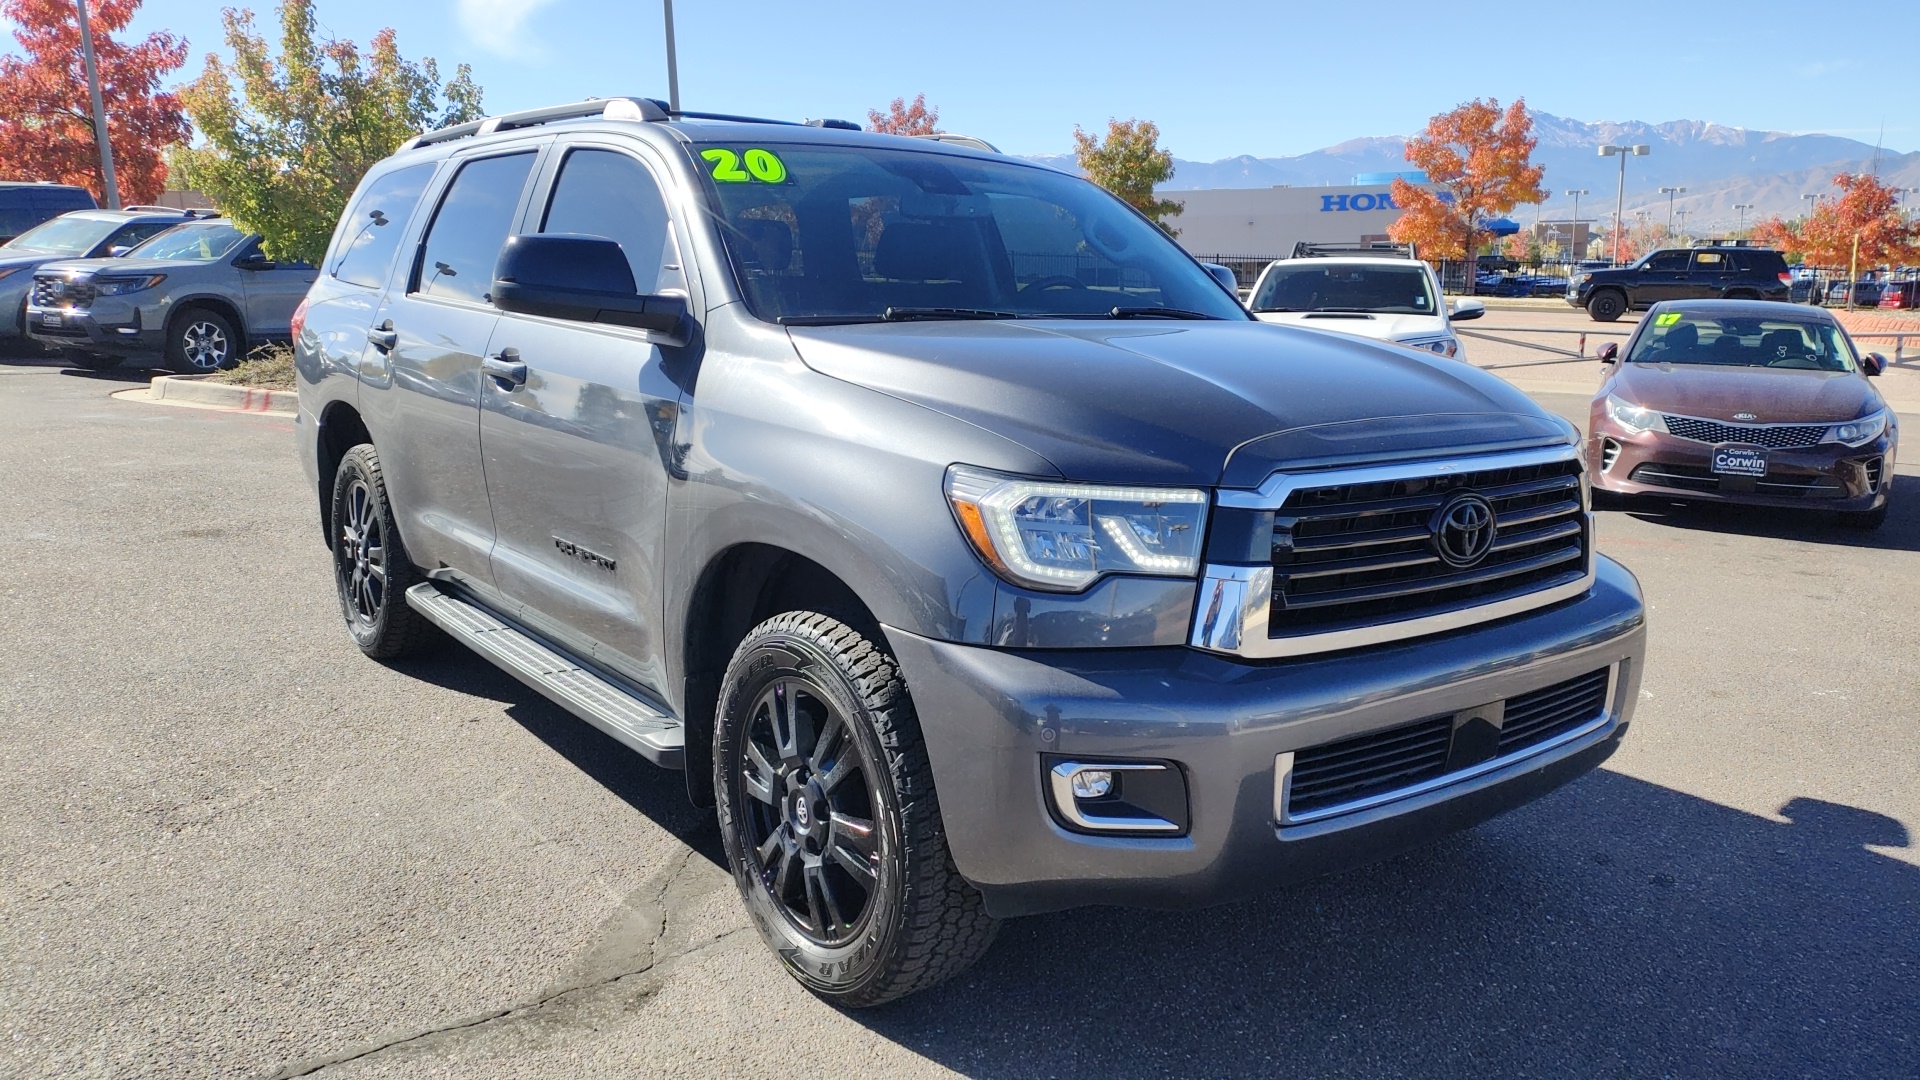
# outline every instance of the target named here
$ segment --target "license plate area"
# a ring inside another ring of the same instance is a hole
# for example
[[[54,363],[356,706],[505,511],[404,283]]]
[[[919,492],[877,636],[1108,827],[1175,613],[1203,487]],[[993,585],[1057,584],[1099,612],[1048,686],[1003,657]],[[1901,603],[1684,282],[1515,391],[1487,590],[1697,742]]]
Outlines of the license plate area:
[[[1734,477],[1765,477],[1768,468],[1765,452],[1756,448],[1723,446],[1714,448],[1712,453],[1711,470],[1716,475]]]
[[[64,318],[63,313],[57,312],[44,312],[39,315],[41,325],[58,327],[64,325]]]

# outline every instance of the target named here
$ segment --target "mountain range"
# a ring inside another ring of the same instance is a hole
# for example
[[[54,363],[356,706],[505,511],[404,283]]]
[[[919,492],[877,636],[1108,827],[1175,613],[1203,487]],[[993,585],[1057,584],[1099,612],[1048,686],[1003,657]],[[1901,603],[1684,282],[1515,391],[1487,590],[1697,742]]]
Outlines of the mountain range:
[[[1662,186],[1687,188],[1672,200],[1677,222],[1693,234],[1734,228],[1740,219],[1735,204],[1752,204],[1743,216],[1747,224],[1766,216],[1798,217],[1810,207],[1801,195],[1831,192],[1834,174],[1874,170],[1895,187],[1920,188],[1920,152],[1902,154],[1880,151],[1868,143],[1833,135],[1758,131],[1699,121],[1590,123],[1534,112],[1535,162],[1544,166],[1549,199],[1536,210],[1540,220],[1569,220],[1574,205],[1566,190],[1583,188],[1579,209],[1581,219],[1611,218],[1619,176],[1619,160],[1597,156],[1599,145],[1647,144],[1650,155],[1626,160],[1626,211],[1645,209],[1664,219],[1669,199],[1657,191]],[[1308,153],[1279,157],[1237,156],[1209,163],[1175,159],[1175,174],[1162,190],[1349,184],[1357,173],[1407,171],[1404,136],[1360,137]],[[1072,170],[1072,155],[1036,155],[1034,159]],[[1535,220],[1536,208],[1522,205],[1511,215],[1526,224]],[[1909,206],[1920,207],[1920,195],[1907,196]]]

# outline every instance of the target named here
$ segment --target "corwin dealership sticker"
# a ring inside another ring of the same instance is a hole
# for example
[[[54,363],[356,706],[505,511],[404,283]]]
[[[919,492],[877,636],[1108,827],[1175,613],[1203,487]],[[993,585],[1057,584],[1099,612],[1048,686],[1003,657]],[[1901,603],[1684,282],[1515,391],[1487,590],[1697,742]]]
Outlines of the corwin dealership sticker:
[[[1733,447],[1716,447],[1713,452],[1711,470],[1714,474],[1763,477],[1767,472],[1767,464],[1764,453],[1758,450]]]

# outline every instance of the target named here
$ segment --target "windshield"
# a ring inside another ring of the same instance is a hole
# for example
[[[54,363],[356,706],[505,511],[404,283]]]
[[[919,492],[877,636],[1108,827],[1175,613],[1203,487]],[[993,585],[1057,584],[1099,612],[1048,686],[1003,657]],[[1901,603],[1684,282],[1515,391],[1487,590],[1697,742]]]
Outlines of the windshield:
[[[1041,167],[928,152],[839,145],[696,145],[694,160],[708,179],[709,199],[746,301],[758,318],[792,324],[873,321],[892,318],[1140,317],[1157,313],[1186,318],[1247,319],[1237,302],[1165,234],[1106,192],[1081,179]]]
[[[1266,274],[1250,304],[1254,312],[1354,312],[1433,315],[1438,311],[1425,267],[1330,263],[1313,263],[1297,266],[1275,265]]]
[[[128,252],[128,258],[138,258],[191,261],[210,261],[224,256],[245,238],[245,234],[227,222],[206,222],[178,226],[156,235]]]
[[[3,246],[5,250],[68,256],[84,255],[109,236],[122,221],[116,218],[106,219],[70,214],[51,219],[15,237]]]
[[[1846,337],[1835,324],[1827,322],[1745,316],[1710,316],[1695,312],[1666,312],[1652,316],[1652,324],[1636,339],[1627,362],[1684,364],[1848,372],[1856,370],[1856,358]]]

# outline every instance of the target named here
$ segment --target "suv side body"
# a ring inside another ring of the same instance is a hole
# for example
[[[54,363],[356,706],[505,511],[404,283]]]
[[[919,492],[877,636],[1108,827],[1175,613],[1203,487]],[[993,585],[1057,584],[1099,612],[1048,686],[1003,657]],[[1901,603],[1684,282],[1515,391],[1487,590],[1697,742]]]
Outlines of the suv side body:
[[[720,214],[707,168],[734,168],[741,158],[701,146],[840,147],[1015,169],[996,155],[851,131],[674,118],[500,117],[402,151],[370,172],[349,206],[306,304],[295,350],[300,395],[295,434],[352,628],[366,589],[370,529],[401,562],[383,564],[384,612],[413,610],[656,763],[686,769],[689,793],[733,830],[730,696],[755,635],[826,623],[868,640],[914,703],[927,784],[958,889],[998,917],[1102,903],[1176,907],[1214,903],[1379,857],[1515,806],[1592,769],[1618,746],[1637,696],[1645,638],[1639,589],[1628,571],[1595,552],[1573,430],[1494,377],[1436,357],[1344,337],[1260,325],[1242,311],[1205,320],[1014,321],[925,307],[932,320],[823,325],[758,318],[745,275],[797,272],[809,230]],[[1404,622],[1387,613],[1287,630],[1292,608],[1314,610],[1292,536],[1374,483],[1461,501],[1461,484],[1486,484],[1514,542],[1544,545],[1540,575]],[[1119,573],[1072,590],[1021,585],[990,563],[952,494],[955,473],[1036,483],[1206,490],[1203,565],[1185,576]],[[503,308],[507,250],[528,236],[616,232],[640,292],[688,313],[673,332]],[[789,948],[790,926],[761,923],[796,978],[850,1005],[884,1000],[884,992],[841,982],[870,955]],[[1403,745],[1412,725],[1443,750],[1370,788],[1340,786],[1341,756]],[[868,279],[913,279],[938,296],[951,278],[928,249],[875,253]],[[955,916],[939,928],[968,963],[980,922]],[[729,840],[729,857],[748,904],[768,884]],[[1129,772],[1140,769],[1143,809],[1106,817]],[[569,202],[569,171],[591,160],[604,178]],[[360,510],[385,492],[396,537]],[[802,789],[789,817],[808,827]],[[755,176],[786,174],[769,155]]]
[[[1569,280],[1566,299],[1570,305],[1585,309],[1598,321],[1612,321],[1628,310],[1642,310],[1662,301],[1689,299],[1736,299],[1788,301],[1792,278],[1781,252],[1771,249],[1730,245],[1658,250],[1627,267],[1576,271]]]
[[[112,258],[145,240],[192,217],[188,212],[147,208],[123,210],[83,210],[51,217],[0,246],[0,342],[26,339],[25,309],[36,269],[55,260]],[[31,246],[42,229],[55,223],[84,235],[61,241],[69,250],[54,252]]]

